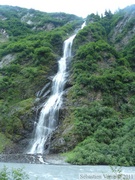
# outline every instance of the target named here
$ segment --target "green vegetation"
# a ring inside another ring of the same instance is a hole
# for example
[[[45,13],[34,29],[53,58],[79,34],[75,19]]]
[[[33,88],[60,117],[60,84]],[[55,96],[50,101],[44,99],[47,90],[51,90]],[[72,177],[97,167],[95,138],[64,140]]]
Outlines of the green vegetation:
[[[0,62],[6,61],[8,65],[4,65],[0,69],[0,132],[5,135],[7,139],[17,142],[21,139],[26,138],[26,133],[30,133],[32,130],[32,118],[34,121],[35,116],[33,111],[35,104],[35,95],[45,84],[49,82],[48,76],[56,74],[57,68],[57,59],[62,55],[63,45],[63,41],[82,23],[82,19],[74,15],[70,15],[63,13],[46,13],[30,9],[25,9],[17,7],[5,6],[0,6],[0,32],[8,35],[5,41],[0,43]],[[0,151],[3,151],[7,144],[6,141],[0,149]],[[0,141],[3,141],[3,136],[1,136]],[[3,38],[5,37],[3,34]]]
[[[61,122],[60,131],[57,136],[63,136],[66,143],[67,149],[71,150],[68,155],[68,162],[75,164],[103,164],[129,166],[135,166],[135,101],[135,54],[134,17],[135,5],[121,10],[113,14],[109,11],[105,12],[104,16],[90,14],[86,19],[87,26],[80,30],[74,39],[73,48],[73,58],[71,64],[70,84],[67,94],[67,105],[65,119]],[[46,84],[50,81],[48,77],[56,73],[57,59],[62,55],[63,41],[74,32],[76,28],[81,27],[82,19],[72,15],[67,15],[63,13],[45,13],[33,10],[22,9],[17,7],[10,7],[0,6],[0,24],[9,36],[5,41],[0,43],[0,58],[2,63],[9,55],[14,58],[8,58],[9,62],[0,69],[0,131],[2,135],[0,138],[0,143],[5,138],[16,142],[25,137],[27,132],[31,132],[30,122],[33,117],[33,110],[35,106],[35,93],[39,91]],[[4,147],[0,147],[0,151],[4,151]],[[59,152],[62,147],[58,147]]]
[[[22,168],[16,169],[12,169],[11,171],[9,170],[8,169],[5,165],[3,168],[3,169],[0,170],[0,179],[3,180],[10,180],[8,179],[13,180],[28,180],[29,178],[27,174],[26,174]]]
[[[0,133],[0,153],[5,149],[3,148],[10,146],[11,142],[4,134]]]
[[[135,149],[134,142],[135,128],[135,79],[135,47],[134,49],[135,40],[134,35],[128,36],[129,30],[133,31],[133,26],[134,16],[123,27],[122,32],[124,32],[120,40],[123,41],[124,36],[127,36],[128,41],[121,49],[121,44],[115,44],[116,42],[112,42],[111,36],[114,31],[114,28],[118,27],[125,17],[126,9],[113,15],[111,12],[105,12],[105,16],[100,18],[98,15],[89,15],[87,19],[87,26],[77,34],[74,46],[74,52],[75,56],[72,63],[72,74],[71,76],[73,85],[68,94],[69,101],[72,105],[72,109],[70,117],[72,117],[72,123],[74,123],[74,127],[67,136],[71,134],[76,137],[75,147],[68,155],[67,161],[73,164],[83,164],[85,165],[90,164],[97,165],[95,164],[104,165],[108,164],[110,165],[135,166],[135,155],[134,157]],[[115,45],[120,47],[121,50],[117,51]],[[135,11],[134,7],[131,11]]]

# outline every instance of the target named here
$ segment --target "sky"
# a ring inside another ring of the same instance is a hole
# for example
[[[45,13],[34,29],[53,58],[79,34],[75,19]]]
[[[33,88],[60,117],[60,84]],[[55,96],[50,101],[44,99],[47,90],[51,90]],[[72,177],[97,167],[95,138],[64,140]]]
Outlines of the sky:
[[[111,10],[112,14],[113,13],[119,9],[121,9],[129,5],[134,4],[135,4],[135,0],[0,0],[0,5],[9,5],[22,7],[27,8],[31,8],[42,11],[47,12],[63,12],[76,15],[84,18],[88,15],[92,13],[104,14],[105,10]]]

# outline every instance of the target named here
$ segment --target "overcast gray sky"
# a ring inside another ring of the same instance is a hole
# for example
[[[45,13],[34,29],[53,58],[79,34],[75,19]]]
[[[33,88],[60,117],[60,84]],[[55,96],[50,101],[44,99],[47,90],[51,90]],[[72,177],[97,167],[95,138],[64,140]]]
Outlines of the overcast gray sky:
[[[114,12],[119,8],[121,9],[129,5],[134,4],[135,4],[135,0],[0,0],[0,5],[10,5],[23,7],[28,8],[32,8],[38,10],[40,10],[46,12],[63,12],[68,13],[75,14],[79,16],[85,17],[89,14],[93,13],[104,14],[105,10],[109,10],[109,9],[113,12]]]

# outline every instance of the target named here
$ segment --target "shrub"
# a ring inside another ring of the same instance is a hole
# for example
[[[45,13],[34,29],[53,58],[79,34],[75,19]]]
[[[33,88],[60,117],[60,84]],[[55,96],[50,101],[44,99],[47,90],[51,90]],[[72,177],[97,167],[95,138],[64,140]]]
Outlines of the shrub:
[[[28,175],[24,172],[23,168],[15,169],[10,170],[12,171],[8,170],[8,169],[5,165],[1,171],[0,169],[0,180],[28,180],[29,179]]]

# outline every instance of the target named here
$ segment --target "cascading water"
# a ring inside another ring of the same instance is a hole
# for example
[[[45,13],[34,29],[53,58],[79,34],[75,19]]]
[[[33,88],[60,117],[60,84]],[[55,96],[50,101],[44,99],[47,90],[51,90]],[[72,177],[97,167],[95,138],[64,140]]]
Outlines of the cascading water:
[[[67,58],[71,57],[71,50],[73,41],[76,35],[76,34],[72,36],[69,39],[65,40],[64,45],[63,56],[58,62],[58,71],[56,75],[54,77],[52,82],[52,86],[51,95],[47,101],[44,105],[40,113],[39,120],[36,127],[35,131],[35,135],[33,140],[32,145],[28,152],[28,154],[43,154],[44,152],[44,146],[46,142],[48,137],[57,126],[58,124],[58,114],[59,108],[60,108],[62,103],[62,99],[63,91],[66,80],[67,71],[66,70],[66,62]],[[84,23],[82,26],[83,29],[84,25]]]

